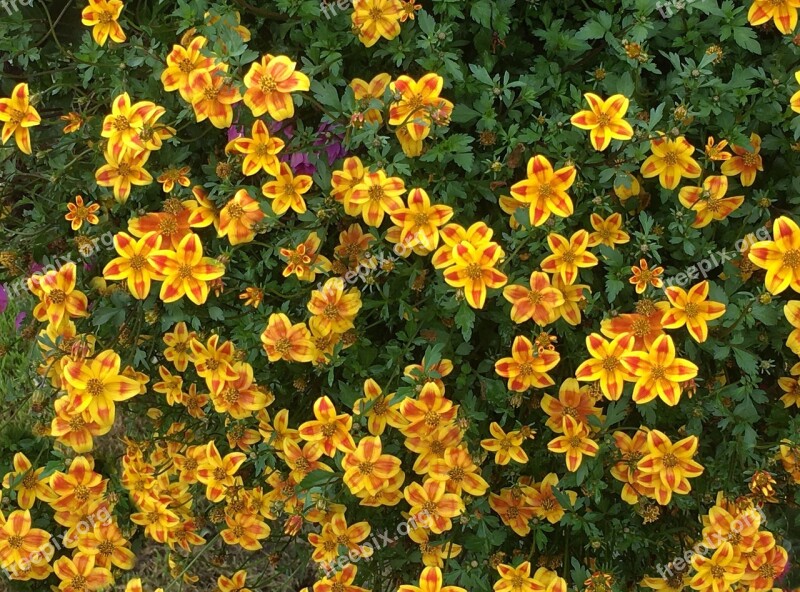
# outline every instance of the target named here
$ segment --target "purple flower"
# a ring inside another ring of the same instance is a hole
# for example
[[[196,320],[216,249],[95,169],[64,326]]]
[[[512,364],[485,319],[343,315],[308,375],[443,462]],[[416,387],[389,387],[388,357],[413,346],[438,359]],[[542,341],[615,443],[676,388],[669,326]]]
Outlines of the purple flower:
[[[229,142],[233,140],[245,136],[245,130],[244,126],[236,125],[235,124],[228,128],[227,137]]]
[[[0,313],[4,312],[7,307],[8,303],[8,294],[3,285],[0,285]]]
[[[344,135],[336,132],[333,124],[325,122],[320,125],[317,130],[317,138],[314,142],[314,146],[323,146],[327,157],[328,164],[331,165],[336,160],[345,155],[346,151],[342,142]]]
[[[23,321],[26,317],[27,316],[26,312],[22,311],[16,315],[15,320],[15,329],[18,330],[20,329]]]
[[[313,175],[316,170],[316,166],[312,164],[311,159],[314,155],[306,153],[293,153],[293,154],[285,156],[281,158],[281,162],[287,162],[295,175]]]

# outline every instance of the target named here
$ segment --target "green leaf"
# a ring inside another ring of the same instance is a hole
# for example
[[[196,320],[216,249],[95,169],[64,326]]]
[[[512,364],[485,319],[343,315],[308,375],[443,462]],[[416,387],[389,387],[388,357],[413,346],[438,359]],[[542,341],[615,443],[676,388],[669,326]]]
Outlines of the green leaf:
[[[750,52],[761,56],[761,47],[756,38],[756,32],[750,27],[746,26],[744,27],[738,27],[733,30],[733,38],[736,44]]]
[[[461,330],[464,341],[470,341],[475,320],[475,313],[466,301],[462,301],[454,319],[457,327]]]

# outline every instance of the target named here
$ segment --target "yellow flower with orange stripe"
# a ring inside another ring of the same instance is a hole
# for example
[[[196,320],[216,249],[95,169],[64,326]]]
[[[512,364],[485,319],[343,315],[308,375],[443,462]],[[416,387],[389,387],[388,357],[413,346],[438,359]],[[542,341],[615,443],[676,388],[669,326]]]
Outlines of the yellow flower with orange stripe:
[[[493,437],[481,440],[480,444],[483,449],[491,452],[495,452],[495,463],[499,465],[507,465],[512,460],[517,463],[524,464],[528,462],[528,456],[521,446],[525,439],[523,435],[517,430],[505,432],[497,422],[490,423],[490,432]]]
[[[446,492],[446,482],[428,478],[421,485],[415,482],[404,488],[404,497],[411,507],[410,512],[412,516],[421,516],[427,526],[433,533],[440,534],[452,528],[452,519],[463,513],[465,508],[462,498],[456,494]]]
[[[88,5],[82,9],[81,18],[82,24],[91,27],[93,39],[98,45],[103,46],[109,38],[116,43],[121,43],[126,40],[126,36],[118,21],[124,6],[122,0],[88,0]]]
[[[332,457],[337,450],[344,452],[352,452],[355,448],[355,443],[350,433],[352,426],[352,415],[345,413],[337,414],[334,404],[328,396],[321,396],[315,402],[313,408],[315,419],[301,424],[298,429],[298,434],[303,440],[317,444],[322,448],[324,454]]]
[[[672,307],[664,313],[661,323],[664,329],[672,329],[686,326],[692,338],[699,343],[706,341],[708,334],[708,321],[721,317],[725,312],[726,308],[724,304],[708,300],[710,284],[705,280],[691,288],[688,292],[677,286],[670,286],[665,289],[665,293]]]
[[[281,360],[297,362],[308,362],[313,359],[311,335],[305,323],[297,323],[293,325],[287,316],[282,313],[272,313],[266,327],[261,336],[262,344],[270,362]]]
[[[224,499],[228,489],[235,485],[237,471],[246,460],[246,455],[240,452],[232,452],[222,457],[216,446],[215,442],[211,439],[206,446],[204,459],[197,470],[197,479],[206,486],[206,498],[212,502],[218,502]]]
[[[53,569],[55,574],[61,581],[58,589],[63,592],[71,592],[98,591],[108,588],[114,581],[111,571],[106,568],[97,566],[95,555],[78,552],[71,558],[62,555],[54,564]]]
[[[156,109],[163,110],[150,101],[140,101],[132,104],[129,94],[125,92],[115,98],[112,102],[112,112],[104,118],[101,131],[101,136],[108,139],[108,151],[118,158],[123,156],[129,151],[137,153],[146,149],[145,145],[139,134],[145,124]]]
[[[581,129],[590,130],[590,140],[595,150],[602,151],[608,147],[612,139],[619,140],[630,140],[633,135],[633,129],[624,118],[629,105],[629,100],[621,94],[614,95],[605,100],[592,93],[586,93],[584,97],[589,105],[591,110],[582,110],[572,116],[570,120],[573,125]]]
[[[191,341],[196,337],[196,333],[188,330],[185,322],[181,321],[175,325],[172,332],[164,334],[163,339],[166,346],[164,353],[164,358],[168,361],[172,362],[178,372],[184,372],[188,366],[188,363],[192,358],[190,346]]]
[[[598,444],[591,438],[588,426],[579,422],[571,416],[567,415],[562,418],[562,435],[555,438],[548,443],[548,449],[553,452],[564,454],[567,469],[571,472],[577,471],[581,464],[584,456],[595,457],[599,449]]]
[[[797,90],[792,96],[790,100],[790,104],[792,111],[797,112],[795,113],[800,113],[800,90]],[[799,85],[800,83],[800,71],[796,71],[794,75],[796,80]]]
[[[243,512],[234,515],[226,514],[225,519],[227,528],[221,531],[220,534],[224,541],[229,545],[238,545],[243,549],[249,551],[256,551],[262,548],[262,544],[259,541],[268,537],[271,532],[270,526],[257,515]]]
[[[32,508],[36,499],[46,502],[53,501],[55,496],[47,481],[47,477],[41,477],[45,467],[34,468],[30,461],[24,453],[16,452],[12,462],[13,470],[5,474],[2,480],[2,488],[15,490],[17,494],[17,505],[24,510]],[[18,480],[17,484],[12,488],[11,483]]]
[[[369,107],[374,99],[382,101],[386,90],[391,82],[391,76],[387,73],[381,73],[376,75],[368,82],[359,78],[354,78],[348,85],[353,89],[355,100],[365,107]],[[363,122],[379,124],[383,122],[383,116],[381,110],[377,108],[366,108],[362,114]]]
[[[402,585],[398,588],[398,592],[467,592],[465,589],[457,586],[444,586],[442,572],[439,567],[433,567],[429,566],[422,570],[419,581],[419,586],[411,585]]]
[[[125,203],[129,197],[133,185],[144,186],[153,182],[153,177],[144,167],[151,153],[145,150],[137,152],[130,150],[120,153],[114,152],[110,143],[105,152],[106,163],[95,172],[95,180],[100,187],[111,187],[116,200],[121,203]]]
[[[256,234],[255,227],[264,219],[265,215],[262,211],[259,202],[250,195],[246,189],[240,189],[228,203],[220,211],[219,218],[218,237],[226,236],[232,245],[236,245],[251,242]]]
[[[648,454],[639,461],[638,468],[643,474],[642,480],[645,484],[654,488],[654,498],[661,505],[667,505],[671,500],[673,493],[684,495],[691,491],[691,486],[688,479],[696,477],[703,473],[704,467],[692,459],[698,449],[698,438],[694,436],[689,436],[673,444],[669,438],[662,432],[658,430],[650,430],[647,435],[647,448]]]
[[[307,305],[308,310],[318,319],[318,327],[322,334],[326,335],[333,332],[339,334],[343,333],[354,327],[354,320],[362,305],[360,293],[358,289],[354,287],[346,291],[343,278],[329,278],[320,290],[314,290]]]
[[[233,366],[233,372],[238,375],[236,379],[225,382],[219,392],[210,394],[216,413],[226,413],[235,419],[243,419],[251,416],[253,412],[257,412],[267,407],[268,403],[268,397],[254,381],[253,367],[245,362],[236,362]]]
[[[793,328],[786,341],[786,345],[795,354],[800,355],[800,301],[796,300],[788,301],[784,306],[783,311],[786,319]]]
[[[508,389],[518,392],[523,392],[531,388],[544,388],[554,385],[554,380],[546,373],[560,362],[560,354],[554,351],[546,350],[540,352],[536,351],[530,340],[524,336],[516,336],[512,346],[512,356],[500,359],[495,364],[495,370],[500,376],[508,379]]]
[[[41,118],[35,108],[30,104],[28,83],[19,83],[14,88],[10,98],[0,98],[0,122],[4,123],[0,139],[4,145],[13,135],[17,146],[23,153],[30,155],[32,152],[29,128],[41,124]]]
[[[178,300],[185,295],[195,304],[200,305],[206,302],[209,292],[209,282],[222,277],[225,271],[224,266],[214,259],[203,256],[203,248],[199,237],[193,232],[183,238],[175,251],[163,250],[157,250],[150,254],[151,262],[156,271],[164,277],[160,292],[160,299],[166,303]]]
[[[589,426],[589,417],[594,416],[599,419],[603,419],[602,410],[595,406],[595,399],[590,395],[588,384],[582,387],[576,379],[570,377],[561,384],[557,399],[549,394],[543,396],[541,402],[541,408],[549,417],[545,425],[558,434],[562,432],[562,421],[565,416],[570,416]]]
[[[308,175],[294,175],[289,165],[283,161],[276,176],[276,180],[266,182],[262,187],[262,194],[271,200],[273,212],[278,216],[283,215],[290,207],[295,212],[301,214],[306,212],[307,208],[303,195],[308,192],[312,185],[312,178]]]
[[[439,96],[443,87],[444,79],[436,73],[428,73],[417,81],[405,75],[400,76],[390,84],[391,90],[401,97],[390,104],[389,117],[389,124],[397,127],[395,131],[407,156],[417,156],[422,146],[422,141],[429,135],[432,122],[443,126],[448,123],[453,110],[453,103]],[[397,0],[377,0],[381,2],[393,2]]]
[[[761,143],[761,139],[759,135],[754,132],[750,134],[750,143],[753,150],[749,150],[741,146],[731,145],[734,155],[722,164],[721,171],[725,176],[740,176],[740,182],[744,187],[751,186],[754,182],[758,171],[763,171],[763,162],[760,153]]]
[[[697,376],[698,368],[694,363],[676,356],[676,351],[672,338],[667,335],[662,335],[655,339],[648,352],[632,352],[622,358],[622,363],[631,373],[637,377],[633,393],[633,401],[639,404],[644,404],[658,397],[668,405],[675,406],[679,402],[682,391],[681,384],[688,381]]]
[[[191,101],[197,123],[208,119],[214,127],[221,129],[230,127],[233,119],[233,105],[241,101],[242,97],[237,88],[227,81],[227,66],[219,65],[211,70],[192,70],[189,75],[189,86],[191,94]]]
[[[370,378],[365,380],[363,387],[364,397],[356,400],[353,406],[353,414],[361,416],[366,416],[369,433],[375,436],[380,436],[385,431],[387,424],[393,427],[398,428],[405,425],[405,420],[399,411],[397,405],[390,404],[396,393],[383,393],[381,388],[374,379]]]
[[[64,510],[75,513],[87,506],[91,500],[101,496],[106,492],[107,482],[100,474],[94,471],[94,461],[91,457],[79,456],[72,460],[66,473],[59,471],[54,472],[50,477],[49,484],[57,499],[49,504],[57,511]]]
[[[121,361],[119,355],[112,350],[105,350],[90,360],[71,360],[64,366],[64,376],[74,411],[79,412],[86,411],[92,419],[101,425],[113,425],[115,417],[115,403],[129,399],[139,393],[140,387],[137,381],[121,375],[120,370]]]
[[[271,175],[277,176],[280,168],[280,163],[277,156],[285,146],[285,142],[278,138],[271,136],[265,123],[261,120],[256,120],[253,125],[250,137],[243,137],[235,138],[226,145],[225,152],[230,153],[244,155],[242,163],[242,171],[245,176],[252,176],[262,170]]]
[[[603,219],[599,214],[592,213],[590,219],[591,224],[594,230],[589,236],[589,247],[593,247],[601,244],[609,247],[615,250],[616,244],[624,244],[629,242],[630,238],[629,234],[621,230],[622,222],[622,216],[618,213],[611,214],[608,218]]]
[[[402,14],[402,5],[400,0],[354,0],[351,18],[353,27],[358,33],[359,40],[367,47],[372,47],[381,38],[392,40],[400,34],[400,21]]]
[[[765,286],[770,293],[778,294],[790,287],[796,292],[800,294],[800,229],[793,220],[785,216],[780,216],[773,222],[773,240],[760,241],[751,245],[748,256],[750,261],[760,268],[767,270],[765,281]]]
[[[693,178],[700,177],[701,169],[698,163],[691,156],[695,149],[683,136],[672,139],[662,135],[661,137],[651,140],[651,154],[642,165],[641,170],[642,177],[649,178],[658,176],[661,186],[667,189],[673,189],[677,187],[682,177]]]
[[[30,290],[39,297],[40,302],[34,309],[33,313],[36,319],[40,321],[46,320],[55,328],[60,327],[65,319],[88,316],[88,299],[84,293],[75,289],[76,283],[76,265],[72,262],[64,264],[59,270],[52,270],[43,275],[35,274],[28,279],[27,283]]]
[[[250,108],[254,117],[259,117],[268,112],[271,118],[278,121],[290,118],[294,115],[294,106],[291,93],[310,90],[310,81],[308,76],[296,70],[296,63],[286,56],[265,54],[260,61],[253,63],[244,78],[244,82],[247,89],[243,97],[245,105]]]
[[[552,214],[563,218],[571,216],[574,210],[573,203],[567,191],[573,184],[577,175],[575,166],[567,165],[555,171],[548,159],[540,154],[529,159],[527,166],[527,179],[515,183],[510,189],[511,195],[514,199],[529,207],[530,223],[534,226],[541,226]]]
[[[110,280],[126,280],[129,292],[136,299],[143,300],[149,295],[151,287],[151,281],[163,279],[163,275],[159,274],[150,259],[151,253],[161,248],[161,237],[155,232],[149,232],[137,241],[125,232],[119,232],[113,237],[114,245],[119,257],[111,260],[103,269],[103,278]]]
[[[342,466],[345,470],[343,481],[354,495],[366,492],[371,495],[375,495],[385,488],[389,481],[400,476],[402,481],[401,460],[393,455],[383,453],[382,443],[379,436],[364,436],[352,450],[347,452],[342,461]]]
[[[531,319],[539,325],[544,326],[556,320],[556,309],[564,303],[564,298],[561,291],[551,286],[549,276],[542,272],[533,271],[530,277],[530,288],[514,284],[505,287],[503,291],[504,298],[512,303],[511,318],[515,323],[519,324]]]
[[[541,264],[541,270],[551,274],[558,274],[565,284],[570,285],[574,283],[578,277],[579,269],[596,266],[599,262],[596,256],[587,251],[589,244],[589,233],[584,230],[579,230],[572,235],[569,240],[557,233],[549,233],[547,239],[548,245],[552,254],[545,257]]]
[[[763,24],[773,20],[775,25],[780,32],[785,35],[792,34],[797,25],[798,19],[798,8],[800,8],[800,1],[796,0],[754,0],[749,9],[748,14],[748,20],[751,25],[755,26]]]
[[[641,258],[638,266],[631,266],[631,271],[632,275],[629,279],[629,283],[635,286],[635,290],[637,294],[643,294],[649,285],[655,288],[659,288],[663,287],[663,280],[661,276],[664,270],[663,266],[657,266],[650,268],[646,259]]]
[[[740,207],[744,201],[744,196],[725,197],[728,187],[728,179],[724,176],[709,176],[703,182],[703,187],[682,187],[679,192],[679,200],[683,206],[695,212],[695,218],[692,224],[692,228],[702,228],[714,221],[719,221],[724,219],[731,213]]]
[[[352,193],[344,198],[345,210],[355,211],[362,216],[366,224],[378,228],[382,223],[386,214],[391,215],[396,212],[400,212],[405,208],[401,197],[406,190],[403,180],[398,177],[388,177],[383,168],[373,172],[366,173],[360,183],[353,188]]]
[[[601,390],[606,398],[613,401],[618,400],[621,396],[625,381],[632,382],[636,380],[636,376],[630,372],[623,361],[633,350],[634,340],[632,335],[626,333],[615,338],[609,342],[597,333],[593,333],[586,337],[586,346],[591,358],[581,363],[576,370],[575,375],[579,381],[599,381]]]
[[[447,483],[447,492],[453,492],[460,495],[464,492],[473,496],[483,496],[490,486],[481,476],[479,468],[472,459],[470,453],[464,445],[459,445],[454,447],[447,448],[441,458],[433,461],[428,468],[428,475],[430,479]]]
[[[419,188],[412,188],[409,193],[407,199],[407,206],[389,212],[392,222],[400,226],[399,241],[406,246],[416,248],[425,253],[433,251],[439,246],[439,228],[448,222],[454,214],[452,207],[440,204],[432,205],[426,190]]]
[[[175,44],[166,59],[166,67],[161,75],[161,81],[166,92],[179,91],[183,99],[188,102],[192,101],[192,92],[190,82],[190,74],[194,71],[208,71],[214,69],[214,58],[203,54],[202,50],[206,46],[207,40],[204,36],[195,36],[186,47]]]
[[[191,350],[193,363],[198,376],[205,379],[209,390],[213,393],[218,393],[225,382],[235,380],[238,375],[233,369],[235,349],[232,341],[224,341],[221,345],[219,335],[215,334],[209,337],[205,346],[196,338],[192,339],[189,346]]]
[[[452,264],[444,271],[444,280],[450,285],[457,288],[463,288],[467,303],[473,308],[480,309],[484,307],[488,289],[495,289],[503,287],[507,282],[507,276],[501,272],[495,267],[500,259],[506,255],[498,243],[489,242],[476,246],[466,241],[458,244],[452,249]]]

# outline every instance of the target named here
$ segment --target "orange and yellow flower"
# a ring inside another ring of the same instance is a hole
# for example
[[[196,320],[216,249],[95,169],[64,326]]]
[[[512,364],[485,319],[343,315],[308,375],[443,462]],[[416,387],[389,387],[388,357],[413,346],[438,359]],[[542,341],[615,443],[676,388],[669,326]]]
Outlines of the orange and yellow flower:
[[[642,165],[641,170],[642,177],[649,178],[658,176],[661,186],[667,189],[673,189],[677,187],[682,177],[693,178],[700,177],[701,169],[698,163],[691,156],[695,149],[683,136],[672,139],[662,136],[651,141],[651,154]]]
[[[796,0],[754,0],[748,11],[748,20],[751,25],[755,26],[760,25],[772,20],[779,31],[784,35],[788,35],[792,34],[797,25],[798,17],[798,8],[800,8],[800,1]]]
[[[197,479],[206,486],[206,498],[212,502],[219,502],[225,498],[227,489],[235,485],[237,471],[247,459],[246,455],[240,452],[232,452],[222,457],[216,446],[215,442],[211,439],[206,446],[206,454],[197,471]]]
[[[552,214],[561,217],[570,217],[574,210],[573,202],[566,191],[574,184],[577,172],[575,167],[569,164],[555,171],[547,157],[537,155],[529,159],[527,166],[527,178],[514,184],[510,189],[511,195],[514,199],[529,207],[530,223],[534,226],[541,226]]]
[[[703,228],[712,222],[724,219],[744,203],[744,196],[724,197],[728,187],[727,176],[709,176],[703,182],[703,187],[682,187],[679,193],[679,200],[683,206],[695,212],[695,218],[692,224],[693,228]]]
[[[587,251],[589,244],[589,233],[584,230],[578,230],[568,240],[562,235],[555,233],[549,233],[547,239],[550,250],[552,254],[545,257],[541,264],[541,269],[550,274],[558,274],[565,284],[570,285],[574,283],[578,277],[579,269],[596,266],[599,262],[596,256]]]
[[[18,148],[24,153],[30,155],[32,152],[29,128],[41,124],[41,118],[36,110],[30,103],[28,83],[19,83],[14,88],[10,98],[0,98],[0,122],[4,123],[0,139],[4,145],[13,135]]]
[[[209,292],[209,282],[224,276],[224,266],[215,259],[203,256],[203,248],[199,237],[193,232],[183,238],[175,251],[163,250],[157,250],[150,254],[151,262],[156,271],[164,277],[160,292],[160,299],[165,302],[173,302],[182,298],[185,294],[194,304],[201,305],[206,302]]]
[[[95,42],[99,45],[104,45],[109,38],[116,43],[121,43],[126,40],[126,36],[118,21],[124,6],[122,0],[89,0],[87,6],[82,10],[81,19],[82,24],[87,26],[92,27],[92,35]]]
[[[495,364],[495,370],[500,376],[508,379],[508,389],[518,392],[523,392],[531,388],[544,388],[554,385],[554,380],[546,373],[560,362],[560,356],[558,352],[546,350],[541,352],[536,351],[530,340],[524,336],[516,336],[512,346],[512,356],[500,359]]]
[[[260,119],[255,121],[252,128],[251,137],[241,137],[230,140],[225,149],[226,153],[245,155],[242,164],[242,171],[245,176],[252,176],[262,170],[273,176],[278,176],[280,165],[277,155],[285,147],[285,142],[278,138],[271,136],[265,123]]]
[[[310,362],[313,357],[312,352],[313,346],[311,342],[311,336],[305,323],[297,323],[293,325],[287,316],[283,313],[272,313],[267,325],[261,336],[262,344],[270,362],[275,362],[281,359],[292,362]]]
[[[480,309],[484,307],[488,288],[495,289],[503,287],[507,282],[507,276],[495,268],[498,262],[505,254],[503,250],[497,243],[487,242],[477,246],[465,241],[456,245],[452,250],[452,264],[444,271],[444,280],[450,285],[457,288],[463,288],[467,303],[473,308]]]
[[[581,129],[590,130],[590,139],[595,150],[602,151],[608,147],[612,139],[621,140],[630,140],[633,135],[633,129],[624,118],[629,105],[629,99],[620,94],[614,95],[605,100],[592,93],[586,93],[584,96],[591,110],[582,110],[571,117],[571,124]]]
[[[741,184],[745,187],[750,186],[754,183],[757,171],[763,171],[763,165],[762,158],[760,154],[761,143],[761,139],[759,135],[754,132],[750,134],[750,142],[752,146],[752,152],[743,147],[735,145],[730,145],[735,155],[724,162],[721,168],[721,172],[727,176],[734,176],[739,175]]]
[[[426,524],[433,533],[440,534],[452,528],[452,518],[456,517],[464,511],[465,507],[461,496],[446,492],[446,482],[427,479],[421,485],[415,482],[404,488],[404,497],[411,507],[410,512],[412,516],[422,516]]]
[[[343,278],[329,278],[321,289],[313,291],[307,306],[308,310],[319,319],[319,328],[324,336],[332,332],[339,334],[343,333],[354,327],[354,320],[362,305],[360,293],[358,289],[354,287],[346,291]]]
[[[512,460],[517,463],[524,464],[528,462],[528,456],[521,446],[525,439],[523,435],[517,430],[505,432],[497,422],[490,423],[490,432],[493,437],[481,440],[480,444],[482,448],[490,452],[495,452],[495,463],[499,465],[507,465]]]
[[[400,20],[403,13],[400,0],[354,0],[351,18],[353,27],[358,33],[359,40],[367,47],[372,47],[381,38],[392,40],[400,34]]]
[[[103,270],[103,277],[109,280],[126,280],[129,292],[136,299],[143,300],[149,295],[151,287],[151,281],[163,279],[163,275],[159,274],[150,259],[152,253],[161,247],[161,236],[154,232],[149,232],[137,241],[125,232],[119,232],[114,237],[114,246],[119,256],[111,260]]]
[[[698,367],[688,360],[676,357],[676,351],[672,338],[667,335],[662,335],[655,339],[648,352],[632,352],[622,358],[622,363],[631,373],[637,377],[633,392],[633,400],[638,404],[644,404],[658,397],[668,405],[675,406],[679,402],[682,391],[681,383],[687,382],[697,376]]]
[[[701,465],[692,459],[698,449],[698,438],[694,436],[689,436],[673,444],[669,438],[662,432],[658,430],[650,430],[647,435],[647,446],[648,454],[639,461],[638,468],[643,474],[644,483],[654,488],[654,498],[661,505],[667,505],[671,500],[673,493],[684,495],[692,490],[688,479],[696,477],[703,473],[704,469]]]
[[[663,329],[673,329],[686,326],[692,338],[699,343],[706,341],[708,334],[708,321],[721,317],[725,312],[726,308],[724,304],[708,300],[709,288],[709,282],[704,280],[691,288],[688,292],[677,286],[670,286],[665,289],[665,293],[672,307],[663,314],[662,321]]]
[[[310,90],[310,79],[304,74],[296,70],[296,63],[286,56],[265,54],[260,61],[253,63],[244,78],[244,82],[247,89],[243,98],[245,105],[250,108],[254,117],[259,117],[268,112],[272,119],[279,121],[290,118],[294,115],[294,105],[291,93]]]
[[[314,281],[316,277],[317,273],[329,272],[331,269],[331,261],[319,253],[321,242],[316,232],[311,232],[303,242],[298,245],[293,249],[280,248],[280,256],[288,261],[287,265],[284,269],[282,275],[286,278],[294,273],[300,281]]]
[[[632,275],[629,279],[629,283],[635,286],[635,290],[637,294],[643,294],[649,285],[657,289],[663,287],[663,280],[661,276],[665,270],[662,266],[658,266],[651,268],[645,258],[641,258],[638,266],[632,266],[631,271]]]
[[[189,86],[191,94],[191,101],[197,123],[208,119],[214,127],[221,129],[230,128],[233,118],[233,105],[243,99],[237,88],[226,81],[226,69],[221,66],[211,69],[194,69],[189,74]]]
[[[391,81],[391,76],[386,73],[381,73],[376,75],[368,82],[359,78],[355,78],[348,84],[354,91],[355,99],[365,107],[369,107],[373,99],[383,100],[384,94]],[[366,108],[362,114],[362,121],[369,123],[383,123],[383,116],[381,110],[377,108]]]
[[[765,285],[768,291],[773,294],[779,294],[790,286],[795,292],[800,293],[800,229],[793,220],[785,216],[780,216],[773,222],[773,240],[760,241],[751,245],[748,256],[750,261],[760,268],[767,270]]]
[[[290,207],[295,212],[299,214],[305,213],[307,207],[303,195],[308,192],[312,185],[312,178],[308,175],[294,175],[288,164],[284,162],[280,164],[276,180],[266,182],[262,187],[262,194],[271,200],[273,212],[278,216],[283,215]]]
[[[226,236],[232,245],[236,245],[253,241],[256,234],[255,227],[264,219],[265,215],[261,210],[259,202],[250,195],[246,189],[240,189],[228,203],[220,211],[219,218],[218,237]]]
[[[362,216],[366,224],[378,228],[382,223],[386,214],[391,215],[396,212],[400,212],[405,208],[401,197],[406,190],[403,180],[398,177],[388,177],[382,168],[374,172],[367,172],[362,179],[353,189],[349,196],[345,195],[344,200],[345,210],[353,211]]]
[[[191,102],[193,94],[190,82],[190,74],[195,71],[209,71],[214,69],[214,58],[203,54],[203,50],[208,40],[201,36],[195,36],[186,47],[175,44],[166,59],[166,67],[161,75],[161,81],[166,92],[173,92],[178,90],[185,101]]]
[[[388,212],[393,222],[401,227],[399,239],[402,244],[417,249],[426,254],[436,249],[439,244],[439,228],[448,222],[454,214],[452,207],[440,204],[432,205],[426,190],[419,188],[414,188],[409,191],[407,199],[407,206]]]
[[[573,417],[567,415],[562,418],[562,435],[556,437],[548,443],[548,449],[553,452],[565,454],[566,467],[571,472],[577,471],[581,464],[584,456],[595,457],[600,447],[590,436],[590,431],[587,425],[580,423]]]
[[[41,477],[44,467],[34,469],[32,464],[24,453],[17,451],[12,460],[13,470],[5,474],[2,480],[2,487],[6,489],[13,489],[17,495],[17,505],[24,510],[32,508],[36,499],[46,502],[54,501],[55,496],[47,481],[47,477]],[[0,554],[0,564],[3,558]],[[16,481],[16,485],[11,485]]]
[[[541,402],[541,408],[549,416],[545,425],[558,434],[562,432],[562,421],[565,416],[571,416],[581,423],[588,425],[590,416],[594,416],[599,419],[603,419],[602,410],[595,406],[595,400],[590,394],[588,385],[581,387],[578,381],[572,377],[564,381],[559,388],[558,399],[548,394],[543,395]]]
[[[575,375],[579,381],[599,381],[601,390],[604,396],[613,401],[620,399],[625,381],[632,382],[637,378],[626,367],[624,360],[632,352],[634,343],[633,337],[629,334],[620,335],[609,342],[597,333],[593,333],[586,337],[586,345],[591,358],[581,363],[576,370]]]
[[[630,238],[629,234],[621,230],[623,220],[621,214],[615,213],[604,219],[596,213],[592,213],[590,219],[591,224],[594,230],[589,236],[589,247],[593,247],[601,244],[614,249],[617,244],[624,244],[629,242]]]
[[[315,420],[305,422],[298,427],[298,436],[306,441],[315,443],[321,447],[325,455],[332,457],[337,450],[344,452],[352,452],[355,448],[355,443],[350,433],[352,426],[352,415],[345,413],[337,414],[334,404],[329,397],[324,396],[317,399],[314,404],[313,409]]]
[[[120,374],[121,358],[112,350],[106,350],[89,360],[71,360],[64,366],[64,376],[74,411],[79,412],[86,411],[92,420],[102,425],[110,425],[114,423],[115,415],[115,403],[129,399],[139,393],[139,382]]]
[[[342,466],[345,470],[343,481],[355,496],[364,491],[371,495],[376,495],[394,478],[402,474],[400,459],[392,455],[383,453],[382,443],[379,436],[365,436],[359,441],[358,446],[347,452],[342,461]]]
[[[98,185],[102,187],[112,187],[115,199],[121,203],[125,203],[129,197],[133,185],[144,186],[153,182],[153,177],[144,167],[150,155],[149,151],[144,150],[139,152],[129,150],[122,153],[115,153],[112,149],[111,142],[105,152],[106,163],[96,171],[95,178]]]
[[[506,286],[503,291],[504,298],[512,303],[511,318],[515,323],[519,324],[531,319],[540,326],[544,326],[556,320],[556,311],[558,307],[564,304],[564,298],[561,291],[551,286],[549,276],[542,272],[533,271],[530,277],[530,288],[515,284]]]
[[[71,558],[62,555],[54,564],[53,569],[55,574],[61,581],[58,589],[62,592],[96,592],[107,588],[113,583],[114,579],[109,569],[96,566],[96,556],[78,552]]]

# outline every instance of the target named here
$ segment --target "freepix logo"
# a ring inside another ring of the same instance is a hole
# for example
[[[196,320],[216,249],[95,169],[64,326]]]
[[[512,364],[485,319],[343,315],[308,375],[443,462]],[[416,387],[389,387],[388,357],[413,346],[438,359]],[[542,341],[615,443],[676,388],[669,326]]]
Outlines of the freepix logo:
[[[29,7],[33,5],[33,0],[0,0],[0,8],[4,9],[10,17],[12,15],[17,11],[18,11],[20,6]]]

